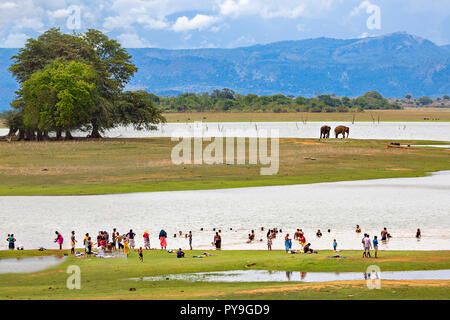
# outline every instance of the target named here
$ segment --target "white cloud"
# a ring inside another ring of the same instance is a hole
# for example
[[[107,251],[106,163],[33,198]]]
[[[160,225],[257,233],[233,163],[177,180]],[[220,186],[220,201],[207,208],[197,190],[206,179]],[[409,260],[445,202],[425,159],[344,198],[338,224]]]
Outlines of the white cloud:
[[[60,9],[53,11],[47,11],[47,15],[51,18],[56,19],[65,18],[69,16],[72,12],[67,8],[63,8],[65,9]]]
[[[21,33],[10,33],[7,38],[3,40],[0,44],[0,47],[5,48],[16,48],[23,47],[23,46],[29,37],[25,34]]]
[[[16,3],[12,2],[3,2],[5,3],[0,3],[0,11],[5,11],[15,9],[19,6]]]
[[[271,0],[221,0],[218,4],[221,15],[228,16],[237,17],[245,15],[254,15],[262,17],[263,19],[284,18],[293,19],[305,16],[312,16],[325,10],[330,8],[334,1],[335,0],[279,0],[275,1]]]
[[[353,16],[357,15],[363,10],[368,8],[372,6],[372,3],[368,2],[370,1],[365,0],[360,3],[358,7],[356,7],[351,11],[350,15]]]
[[[154,47],[148,41],[138,36],[137,34],[133,33],[122,33],[117,37],[122,46],[126,48],[139,48]]]
[[[194,18],[190,19],[188,17],[184,16],[178,18],[172,27],[173,30],[177,32],[187,31],[194,30],[202,30],[206,29],[211,26],[219,20],[218,17],[210,16],[201,14],[197,14]]]

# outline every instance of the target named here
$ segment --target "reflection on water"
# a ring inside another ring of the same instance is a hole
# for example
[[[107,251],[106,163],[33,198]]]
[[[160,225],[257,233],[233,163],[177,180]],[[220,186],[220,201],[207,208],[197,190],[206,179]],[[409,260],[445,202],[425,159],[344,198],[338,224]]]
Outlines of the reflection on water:
[[[136,246],[144,246],[142,235],[146,228],[150,231],[151,248],[159,248],[158,234],[162,227],[168,232],[168,248],[189,248],[188,239],[184,237],[185,232],[193,231],[193,249],[210,249],[214,233],[213,228],[221,231],[223,249],[266,249],[266,234],[268,228],[277,227],[283,231],[273,242],[273,249],[284,249],[284,235],[289,231],[291,239],[296,228],[303,228],[306,239],[314,250],[332,249],[333,238],[337,240],[339,249],[362,249],[361,240],[362,236],[354,231],[357,224],[372,237],[386,227],[393,237],[385,244],[380,242],[380,250],[450,250],[450,191],[450,171],[421,178],[406,178],[283,186],[214,190],[163,192],[86,196],[34,196],[0,197],[0,235],[14,234],[18,245],[23,245],[25,249],[42,247],[57,248],[53,240],[56,229],[65,237],[64,248],[70,248],[70,231],[75,230],[80,244],[86,231],[95,238],[99,230],[111,232],[114,227],[124,234],[131,228],[137,233]],[[246,243],[248,235],[253,228],[256,234],[254,243]],[[419,242],[415,237],[417,228],[421,229],[422,237]],[[315,236],[317,229],[321,229],[323,235],[320,239]],[[7,241],[1,241],[0,248],[7,249]],[[293,249],[299,249],[299,244],[293,240]],[[177,231],[183,231],[183,236],[179,236]]]
[[[358,272],[302,272],[280,271],[256,270],[237,270],[235,271],[205,272],[203,273],[173,274],[164,276],[146,277],[123,279],[125,280],[152,281],[176,280],[198,282],[196,281],[211,282],[289,282],[293,281],[298,282],[324,282],[335,281],[384,279],[385,280],[450,280],[450,270],[403,271],[377,272],[370,273]]]
[[[14,258],[0,259],[0,274],[11,273],[23,273],[38,272],[59,264],[64,260],[64,256],[40,256],[38,257],[20,257]]]

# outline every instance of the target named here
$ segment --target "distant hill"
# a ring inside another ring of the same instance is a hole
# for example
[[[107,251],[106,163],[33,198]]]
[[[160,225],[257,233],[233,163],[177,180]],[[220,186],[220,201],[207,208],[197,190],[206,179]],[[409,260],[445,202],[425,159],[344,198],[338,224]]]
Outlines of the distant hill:
[[[360,39],[340,39],[322,38],[294,41],[287,41],[230,49],[210,49],[170,50],[149,48],[129,49],[139,70],[128,89],[143,89],[161,95],[176,95],[183,92],[210,92],[217,88],[229,88],[239,93],[300,95],[310,97],[319,93],[353,97],[361,95],[367,91],[376,90],[387,97],[403,97],[409,93],[416,97],[425,95],[430,96],[440,96],[450,93],[450,46],[439,46],[428,40],[404,33],[394,33],[389,35]],[[0,49],[0,110],[5,109],[12,98],[16,85],[7,71],[10,62],[9,58],[16,49]]]

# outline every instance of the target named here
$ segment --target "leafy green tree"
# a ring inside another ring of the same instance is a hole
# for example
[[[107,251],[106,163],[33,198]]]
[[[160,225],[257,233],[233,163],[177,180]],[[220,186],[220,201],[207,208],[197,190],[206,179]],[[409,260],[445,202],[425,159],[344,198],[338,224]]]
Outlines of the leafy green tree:
[[[127,91],[121,94],[119,99],[116,102],[116,116],[119,121],[120,125],[126,126],[131,125],[138,130],[146,129],[147,130],[154,130],[158,128],[154,124],[161,123],[165,123],[166,119],[162,115],[161,109],[155,108],[152,95],[146,91],[141,90],[137,91]]]
[[[94,98],[96,91],[94,82],[95,76],[95,72],[91,66],[83,63],[74,61],[70,62],[56,60],[51,64],[47,65],[43,70],[35,72],[23,84],[21,92],[25,104],[24,111],[24,124],[27,129],[36,129],[40,132],[56,131],[60,132],[64,130],[69,133],[71,129],[76,129],[86,124],[91,109],[94,103]]]
[[[430,97],[426,96],[422,96],[424,97],[419,98],[419,103],[422,105],[429,105],[433,103],[433,101]]]

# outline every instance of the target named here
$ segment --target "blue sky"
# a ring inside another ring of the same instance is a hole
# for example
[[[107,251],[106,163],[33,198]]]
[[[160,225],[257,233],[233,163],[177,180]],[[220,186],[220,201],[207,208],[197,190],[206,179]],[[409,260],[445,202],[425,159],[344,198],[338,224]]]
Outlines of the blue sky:
[[[76,1],[54,0],[0,0],[0,47],[21,47],[28,37],[36,37],[50,27],[60,27],[64,32],[83,31],[89,28],[99,29],[121,42],[124,47],[156,47],[173,49],[219,47],[226,48],[266,43],[284,40],[295,40],[318,37],[355,38],[405,31],[431,40],[440,45],[450,44],[450,0],[282,0],[108,0],[80,0]]]

